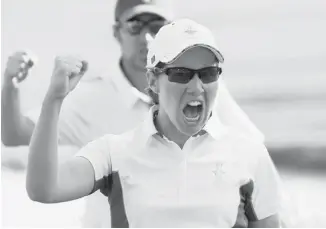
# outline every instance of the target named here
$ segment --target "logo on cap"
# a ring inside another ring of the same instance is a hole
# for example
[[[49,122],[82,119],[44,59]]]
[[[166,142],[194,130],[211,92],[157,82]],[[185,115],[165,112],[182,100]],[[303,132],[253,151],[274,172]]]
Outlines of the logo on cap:
[[[190,26],[184,31],[187,33],[191,35],[197,32],[198,31],[194,29]]]

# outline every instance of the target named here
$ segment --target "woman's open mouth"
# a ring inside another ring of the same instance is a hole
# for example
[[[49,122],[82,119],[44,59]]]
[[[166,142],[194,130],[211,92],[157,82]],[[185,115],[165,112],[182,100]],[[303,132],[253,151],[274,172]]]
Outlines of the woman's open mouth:
[[[203,110],[203,102],[198,100],[194,100],[187,103],[183,110],[185,120],[188,122],[195,122],[199,121],[200,118],[202,114]]]

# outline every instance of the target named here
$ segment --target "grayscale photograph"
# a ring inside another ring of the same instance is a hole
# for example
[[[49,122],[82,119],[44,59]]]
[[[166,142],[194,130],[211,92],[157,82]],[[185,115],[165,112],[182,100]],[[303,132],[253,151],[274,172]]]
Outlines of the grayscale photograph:
[[[326,58],[326,1],[320,0],[125,0],[1,0],[1,227],[6,228],[317,228],[326,227]]]

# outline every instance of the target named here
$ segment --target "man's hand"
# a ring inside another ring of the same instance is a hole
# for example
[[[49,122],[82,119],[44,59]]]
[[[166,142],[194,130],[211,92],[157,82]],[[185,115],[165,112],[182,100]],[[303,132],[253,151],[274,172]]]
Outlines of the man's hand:
[[[54,99],[60,99],[58,100],[64,99],[66,95],[74,89],[88,68],[88,63],[80,58],[69,56],[60,56],[55,59],[55,64],[48,92],[48,96]]]
[[[24,81],[28,75],[28,72],[30,68],[34,65],[34,61],[30,58],[26,52],[20,51],[16,52],[8,58],[7,64],[6,67],[4,74],[4,83],[11,83],[14,81],[13,80],[19,83],[20,82]]]

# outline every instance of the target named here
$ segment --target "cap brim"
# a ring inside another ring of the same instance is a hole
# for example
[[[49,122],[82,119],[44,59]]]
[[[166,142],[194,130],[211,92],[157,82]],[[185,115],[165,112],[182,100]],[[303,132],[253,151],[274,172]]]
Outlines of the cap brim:
[[[121,16],[121,20],[126,21],[138,15],[146,13],[154,14],[159,16],[167,20],[171,20],[173,19],[173,15],[172,14],[170,9],[170,11],[156,6],[151,5],[147,5],[143,4],[144,5],[139,5],[132,8],[124,12]]]
[[[187,45],[179,51],[177,55],[171,56],[168,61],[164,63],[169,64],[170,64],[174,62],[177,59],[184,53],[189,50],[195,47],[203,47],[208,49],[214,53],[216,57],[220,64],[224,62],[224,58],[222,54],[214,47],[206,44],[200,44],[200,43],[198,44]]]

